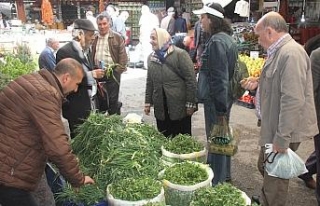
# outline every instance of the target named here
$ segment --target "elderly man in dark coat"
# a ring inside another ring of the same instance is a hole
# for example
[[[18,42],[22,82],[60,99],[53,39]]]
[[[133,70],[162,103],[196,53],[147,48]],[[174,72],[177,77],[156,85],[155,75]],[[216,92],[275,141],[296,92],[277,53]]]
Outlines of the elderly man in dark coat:
[[[57,63],[65,58],[72,58],[76,60],[82,64],[84,70],[86,75],[81,83],[77,92],[69,95],[67,98],[68,101],[63,105],[63,115],[69,122],[71,134],[71,138],[75,138],[75,133],[74,131],[77,125],[81,124],[89,115],[92,110],[98,109],[98,104],[96,98],[97,89],[97,85],[96,80],[104,76],[104,70],[100,69],[93,69],[93,63],[91,55],[91,51],[90,47],[95,37],[95,33],[96,29],[90,20],[84,19],[77,19],[74,23],[74,28],[72,31],[73,40],[62,47],[58,51],[56,57]]]

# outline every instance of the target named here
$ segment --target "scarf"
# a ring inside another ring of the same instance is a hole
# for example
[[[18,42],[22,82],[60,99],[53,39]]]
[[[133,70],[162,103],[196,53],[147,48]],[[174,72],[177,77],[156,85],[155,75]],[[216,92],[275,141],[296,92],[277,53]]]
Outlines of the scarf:
[[[166,62],[165,61],[165,57],[168,49],[171,45],[172,43],[170,34],[164,29],[160,28],[155,28],[156,34],[157,32],[158,43],[158,47],[159,49],[154,51],[155,53],[155,57],[162,63]]]

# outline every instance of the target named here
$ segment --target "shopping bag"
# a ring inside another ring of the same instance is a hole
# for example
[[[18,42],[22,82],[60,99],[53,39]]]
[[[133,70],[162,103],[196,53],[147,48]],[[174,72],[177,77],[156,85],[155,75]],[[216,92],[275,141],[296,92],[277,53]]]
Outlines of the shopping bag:
[[[265,165],[266,171],[270,177],[271,176],[278,177],[284,179],[290,179],[298,176],[307,172],[308,172],[305,165],[304,161],[293,151],[289,148],[288,148],[286,153],[268,152],[265,161]]]
[[[208,141],[209,145],[209,152],[211,153],[225,155],[232,156],[237,153],[238,147],[238,143],[237,139],[232,136],[234,136],[231,127],[230,127],[228,122],[224,116],[217,124],[213,125]]]

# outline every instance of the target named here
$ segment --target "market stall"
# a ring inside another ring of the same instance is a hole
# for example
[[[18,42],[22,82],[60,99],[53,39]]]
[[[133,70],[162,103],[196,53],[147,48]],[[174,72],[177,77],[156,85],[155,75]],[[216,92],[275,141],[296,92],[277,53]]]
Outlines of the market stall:
[[[63,187],[63,191],[58,194],[57,199],[65,205],[77,206],[82,205],[91,206],[104,205],[123,206],[163,206],[167,205],[184,206],[190,205],[195,206],[202,205],[203,200],[211,202],[215,205],[221,201],[225,201],[234,206],[244,206],[252,204],[250,199],[239,189],[229,184],[225,184],[214,187],[210,186],[214,175],[210,167],[204,164],[207,152],[203,144],[193,137],[186,135],[181,135],[171,139],[165,138],[154,126],[141,122],[141,118],[135,115],[130,118],[123,118],[119,116],[107,116],[97,113],[91,113],[87,120],[78,128],[79,135],[72,142],[72,149],[79,159],[82,170],[95,179],[95,185],[89,185],[82,187],[76,193],[68,184]],[[212,194],[208,197],[200,191],[205,190]]]
[[[254,29],[255,23],[240,22],[242,23],[235,23],[231,25],[234,31],[234,35],[233,36],[237,42],[239,54],[239,59],[241,63],[245,66],[248,72],[248,77],[252,77],[257,78],[259,77],[265,60],[265,52],[262,47],[258,43],[258,37],[254,34]],[[255,102],[254,92],[246,91],[236,102],[237,104],[251,109],[255,108],[254,104]]]

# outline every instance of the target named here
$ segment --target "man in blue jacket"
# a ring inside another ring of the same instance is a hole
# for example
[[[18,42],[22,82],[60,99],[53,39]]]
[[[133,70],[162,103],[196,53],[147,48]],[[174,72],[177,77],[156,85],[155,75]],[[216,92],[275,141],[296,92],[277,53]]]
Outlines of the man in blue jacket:
[[[41,69],[45,68],[52,71],[56,65],[56,61],[55,52],[58,50],[59,46],[59,41],[53,38],[48,38],[46,42],[47,46],[46,47],[41,53],[38,60],[39,65],[39,69]]]

